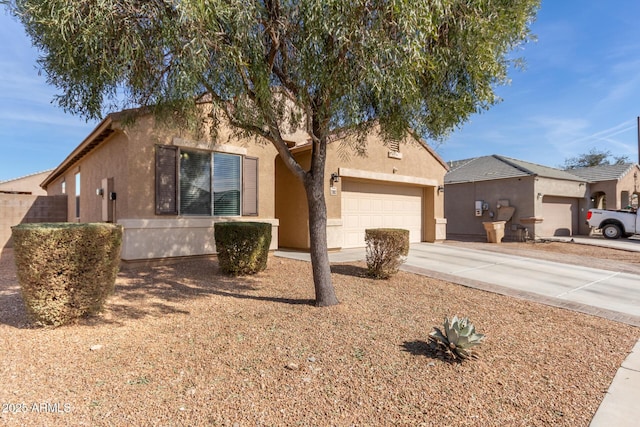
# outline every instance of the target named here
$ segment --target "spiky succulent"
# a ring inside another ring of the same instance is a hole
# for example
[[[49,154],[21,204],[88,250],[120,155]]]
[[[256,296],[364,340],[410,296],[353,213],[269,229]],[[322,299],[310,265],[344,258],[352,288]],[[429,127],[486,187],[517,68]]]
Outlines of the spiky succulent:
[[[474,326],[467,317],[461,318],[454,316],[451,320],[447,317],[444,322],[443,328],[444,332],[435,326],[429,336],[429,341],[436,347],[454,359],[463,360],[469,358],[477,358],[477,354],[471,348],[481,344],[485,335],[476,333]]]

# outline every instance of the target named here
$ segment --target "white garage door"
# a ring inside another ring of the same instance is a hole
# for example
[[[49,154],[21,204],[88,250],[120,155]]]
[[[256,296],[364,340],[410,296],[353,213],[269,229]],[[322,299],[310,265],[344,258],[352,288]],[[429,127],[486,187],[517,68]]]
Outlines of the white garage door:
[[[578,223],[578,200],[573,198],[558,197],[550,196],[544,196],[542,206],[543,221],[540,226],[540,231],[536,233],[541,237],[564,236],[568,236],[573,235],[574,231],[577,231]]]
[[[345,248],[365,246],[364,237],[366,228],[401,228],[410,230],[410,242],[420,242],[422,238],[422,188],[378,183],[344,180],[342,186],[342,212]]]

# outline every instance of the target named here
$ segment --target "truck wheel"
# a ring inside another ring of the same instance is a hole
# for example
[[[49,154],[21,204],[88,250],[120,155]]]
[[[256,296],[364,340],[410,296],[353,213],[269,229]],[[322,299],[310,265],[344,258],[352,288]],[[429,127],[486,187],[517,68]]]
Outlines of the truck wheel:
[[[616,239],[620,238],[622,234],[621,230],[619,226],[615,224],[606,224],[602,229],[602,233],[605,238],[610,239]]]

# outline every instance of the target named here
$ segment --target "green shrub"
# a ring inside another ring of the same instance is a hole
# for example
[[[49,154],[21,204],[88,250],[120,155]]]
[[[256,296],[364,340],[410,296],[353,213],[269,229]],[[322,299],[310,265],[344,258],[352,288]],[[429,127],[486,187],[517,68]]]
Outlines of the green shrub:
[[[381,228],[379,229],[365,229],[366,257],[367,267],[369,275],[375,278],[386,279],[397,272],[401,264],[405,262],[407,256],[409,251],[409,231],[402,229]]]
[[[271,242],[271,224],[256,222],[223,222],[214,224],[215,239],[219,266],[222,272],[233,275],[240,275],[253,274],[266,269],[269,249]]]
[[[22,295],[30,320],[36,324],[57,326],[65,324],[84,315],[97,313],[102,310],[107,297],[113,292],[119,267],[122,236],[122,226],[103,223],[82,224],[74,223],[42,223],[40,224],[24,224],[12,227],[16,268]]]

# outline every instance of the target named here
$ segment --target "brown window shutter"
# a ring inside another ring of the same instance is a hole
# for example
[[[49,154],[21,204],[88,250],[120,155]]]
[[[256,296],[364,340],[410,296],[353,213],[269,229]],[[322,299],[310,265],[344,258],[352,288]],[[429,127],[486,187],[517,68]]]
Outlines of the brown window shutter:
[[[248,157],[244,157],[243,162],[242,183],[242,216],[258,216],[258,158]]]
[[[155,198],[156,204],[156,215],[178,215],[177,178],[177,160],[178,148],[174,146],[158,146],[156,148],[155,176],[156,184]]]

